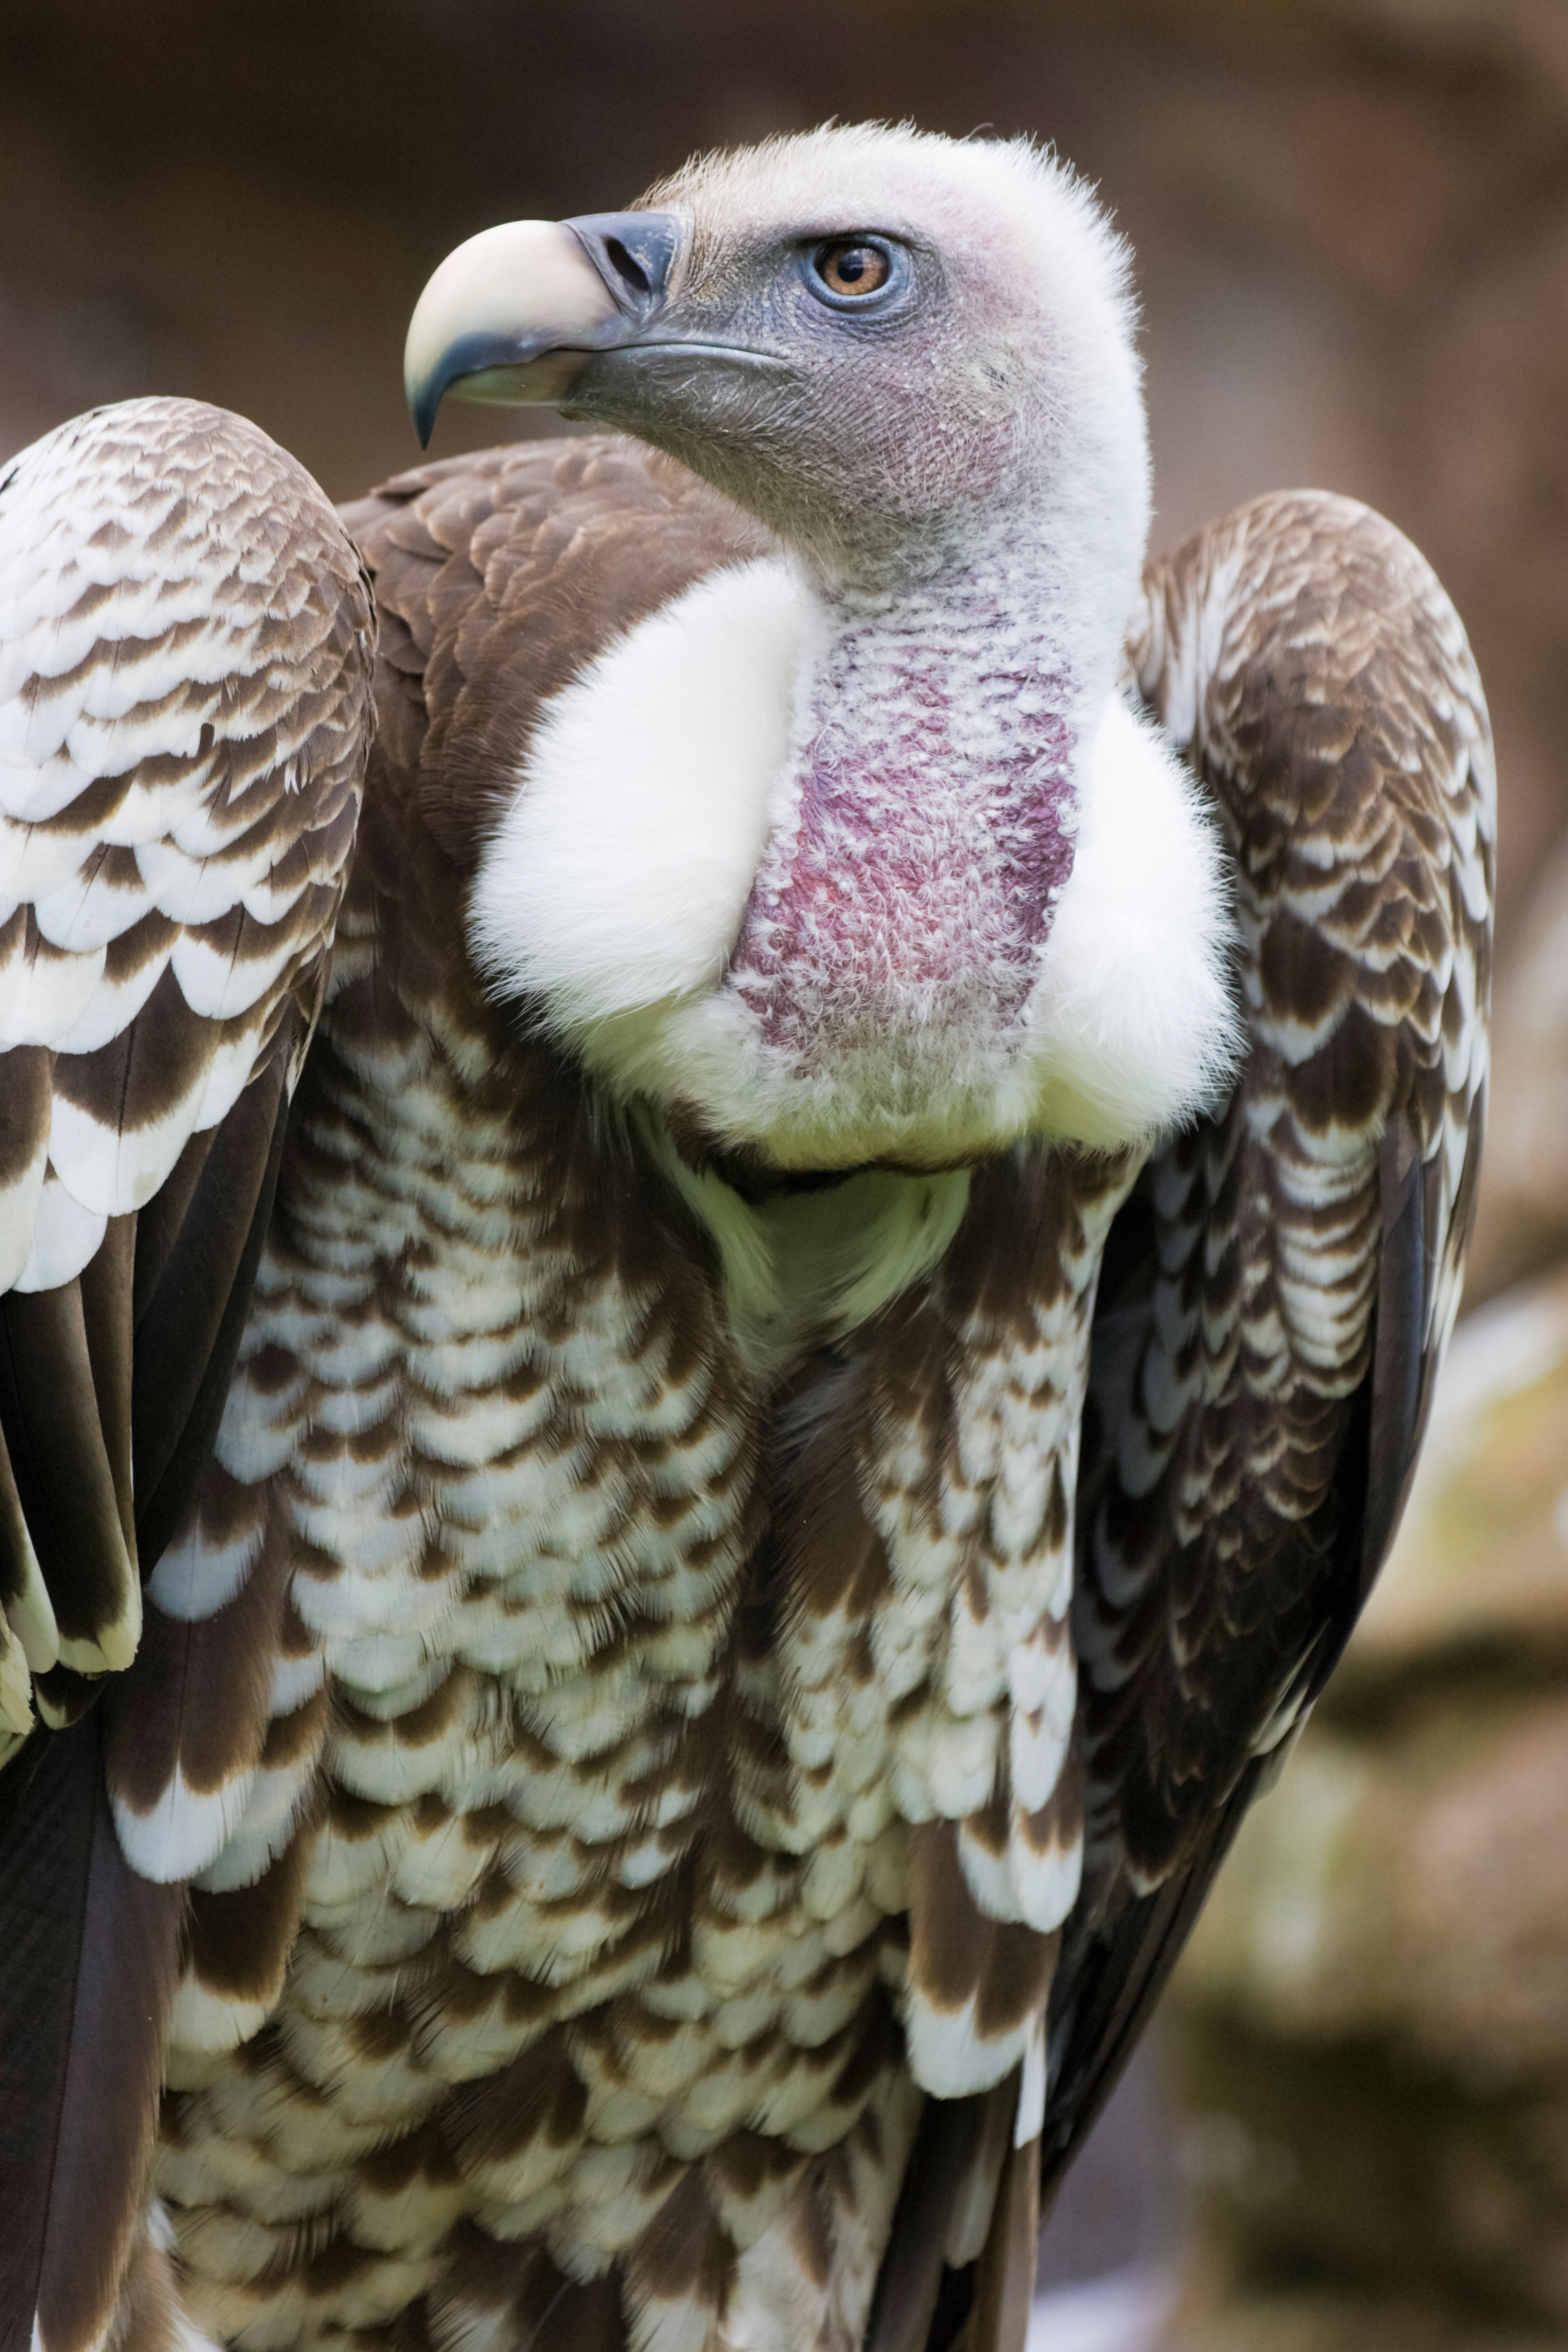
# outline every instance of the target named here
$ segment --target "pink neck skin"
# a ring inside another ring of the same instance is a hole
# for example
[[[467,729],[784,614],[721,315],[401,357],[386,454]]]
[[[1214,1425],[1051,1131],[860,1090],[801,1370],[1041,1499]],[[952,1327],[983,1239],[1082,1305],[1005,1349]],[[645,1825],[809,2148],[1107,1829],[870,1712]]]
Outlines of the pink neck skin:
[[[890,611],[865,612],[842,600],[828,605],[834,626],[810,681],[810,709],[797,733],[789,793],[750,896],[729,982],[757,1015],[764,1044],[805,1066],[921,1033],[972,1030],[993,1046],[1016,1030],[1049,926],[1051,903],[1072,868],[1077,692],[1060,646],[1018,615],[1041,604],[988,566],[984,574],[899,598]]]

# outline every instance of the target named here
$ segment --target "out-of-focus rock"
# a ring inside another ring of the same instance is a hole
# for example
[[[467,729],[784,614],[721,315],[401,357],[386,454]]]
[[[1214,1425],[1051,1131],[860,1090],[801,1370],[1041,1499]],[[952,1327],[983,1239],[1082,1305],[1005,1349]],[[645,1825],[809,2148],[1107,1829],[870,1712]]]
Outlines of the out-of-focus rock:
[[[1417,2303],[1389,2305],[1386,2302],[1301,2294],[1234,2302],[1222,2311],[1192,2312],[1163,2337],[1163,2352],[1562,2352],[1564,2337],[1535,2329],[1497,2328],[1456,2315],[1444,2316]]]
[[[1444,1364],[1415,1481],[1394,1547],[1321,1710],[1325,1721],[1356,1720],[1379,1703],[1390,1706],[1413,1685],[1447,1677],[1448,1686],[1473,1687],[1477,1654],[1516,1662],[1553,1680],[1568,1663],[1568,1270],[1491,1303],[1460,1323]]]
[[[1496,1302],[1460,1329],[1444,1374],[1423,1465],[1398,1544],[1337,1678],[1276,1791],[1248,1819],[1179,1972],[1168,2014],[1193,2116],[1185,2152],[1205,2223],[1184,2345],[1323,2352],[1400,2346],[1475,2347],[1503,2326],[1568,2329],[1568,1276]]]
[[[1468,1285],[1473,1297],[1489,1297],[1568,1254],[1568,855],[1559,849],[1543,872],[1496,994],[1492,1073],[1481,1198]]]

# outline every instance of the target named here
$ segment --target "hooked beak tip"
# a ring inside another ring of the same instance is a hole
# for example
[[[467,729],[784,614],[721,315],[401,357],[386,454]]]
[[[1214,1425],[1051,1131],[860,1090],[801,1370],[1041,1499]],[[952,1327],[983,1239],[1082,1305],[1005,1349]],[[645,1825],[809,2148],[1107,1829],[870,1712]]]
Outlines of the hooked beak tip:
[[[566,223],[515,222],[483,232],[447,257],[422,291],[410,322],[405,355],[405,386],[410,415],[422,448],[428,446],[439,404],[448,390],[460,386],[459,396],[525,404],[554,404],[566,394],[588,354],[630,341],[662,303],[670,268],[682,239],[681,224],[669,215],[588,215]],[[565,364],[553,367],[539,364],[558,358]]]

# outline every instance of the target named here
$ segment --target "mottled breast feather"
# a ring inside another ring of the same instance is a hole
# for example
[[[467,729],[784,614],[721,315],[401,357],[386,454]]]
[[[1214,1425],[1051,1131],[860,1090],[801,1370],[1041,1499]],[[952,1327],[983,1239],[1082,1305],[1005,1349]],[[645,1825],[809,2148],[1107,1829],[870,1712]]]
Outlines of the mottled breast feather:
[[[1426,563],[1394,527],[1352,500],[1303,492],[1256,500],[1149,568],[1145,619],[1129,651],[1137,684],[1209,787],[1235,860],[1237,980],[1251,1041],[1244,1076],[1228,1103],[1155,1156],[1112,1234],[1101,1280],[1080,1486],[1077,1604],[1090,1823],[1085,1891],[1057,1980],[1046,2173],[1059,2176],[1166,1977],[1243,1811],[1277,1766],[1339,1654],[1394,1531],[1458,1298],[1484,1120],[1496,793],[1486,703],[1461,624]]]
[[[142,1626],[142,1587],[186,1505],[216,1427],[273,1201],[286,1107],[321,999],[371,736],[374,621],[368,584],[341,523],[305,471],[247,421],[191,401],[147,400],[79,417],[21,454],[0,481],[0,1760],[16,1748],[0,1790],[0,2015],[38,2023],[5,2042],[6,2114],[27,2116],[0,2252],[5,2318],[37,2297],[46,2341],[87,2340],[105,2320],[142,2166],[179,1895],[127,1874],[103,1805],[97,1717],[53,1741],[32,1728],[35,1709],[58,1732],[83,1712],[105,1674],[132,1667]],[[164,1709],[176,1711],[191,1664],[175,1648],[152,1664]]]

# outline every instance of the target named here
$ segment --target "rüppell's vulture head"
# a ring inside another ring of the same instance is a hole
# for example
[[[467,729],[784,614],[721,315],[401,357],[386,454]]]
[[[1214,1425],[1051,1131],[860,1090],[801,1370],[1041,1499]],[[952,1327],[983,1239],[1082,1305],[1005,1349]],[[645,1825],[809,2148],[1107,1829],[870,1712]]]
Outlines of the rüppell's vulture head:
[[[777,551],[705,580],[552,701],[529,743],[520,790],[490,840],[474,896],[471,940],[494,985],[526,999],[614,1089],[653,1096],[688,1140],[784,1169],[953,1166],[1033,1133],[1114,1148],[1171,1127],[1209,1097],[1231,1052],[1216,845],[1183,771],[1117,689],[1150,518],[1149,464],[1125,249],[1084,185],[1027,142],[984,145],[863,127],[827,131],[694,163],[628,212],[498,226],[457,249],[425,288],[407,335],[407,395],[426,438],[442,394],[561,407],[665,450],[764,524]]]

